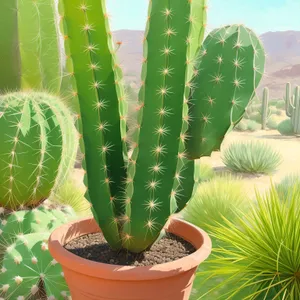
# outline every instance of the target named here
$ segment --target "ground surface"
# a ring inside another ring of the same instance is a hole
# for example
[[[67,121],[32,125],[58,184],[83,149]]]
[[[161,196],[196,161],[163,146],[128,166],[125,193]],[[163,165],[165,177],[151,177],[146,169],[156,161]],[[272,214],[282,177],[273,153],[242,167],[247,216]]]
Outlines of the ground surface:
[[[275,149],[281,153],[283,157],[283,161],[275,173],[269,176],[267,175],[259,176],[244,174],[239,174],[249,192],[254,195],[255,191],[255,188],[262,191],[269,187],[272,179],[274,183],[279,181],[291,173],[300,173],[300,138],[293,136],[290,137],[281,135],[277,130],[272,130],[268,131],[244,132],[230,132],[222,144],[222,148],[227,147],[230,143],[238,141],[261,140],[271,145],[273,149]],[[227,172],[228,170],[225,166],[222,161],[220,152],[215,152],[209,157],[203,158],[203,161],[208,163],[218,172]]]

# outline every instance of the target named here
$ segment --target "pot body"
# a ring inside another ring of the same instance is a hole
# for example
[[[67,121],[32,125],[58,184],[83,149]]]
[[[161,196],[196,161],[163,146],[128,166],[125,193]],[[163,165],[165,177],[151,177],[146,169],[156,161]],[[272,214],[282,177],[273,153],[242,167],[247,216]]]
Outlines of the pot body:
[[[54,231],[49,238],[49,250],[54,259],[61,264],[63,269],[65,278],[71,292],[72,300],[188,300],[190,295],[195,274],[198,265],[208,257],[211,251],[211,241],[206,233],[200,229],[180,219],[174,219],[167,225],[166,230],[183,238],[187,241],[194,245],[197,250],[190,255],[175,261],[163,264],[152,266],[136,267],[112,265],[90,261],[77,256],[66,250],[63,246],[73,239],[91,233],[100,232],[100,229],[93,218],[88,218],[64,225]]]

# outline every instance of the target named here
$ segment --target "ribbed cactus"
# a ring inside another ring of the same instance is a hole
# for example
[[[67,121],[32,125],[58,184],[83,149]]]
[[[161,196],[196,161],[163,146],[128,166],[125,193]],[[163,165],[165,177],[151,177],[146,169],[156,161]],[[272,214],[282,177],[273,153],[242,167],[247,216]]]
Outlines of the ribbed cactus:
[[[267,126],[268,117],[269,111],[269,90],[266,86],[263,91],[262,105],[261,108],[262,125],[262,129],[265,130]]]
[[[76,215],[70,207],[55,207],[50,203],[46,203],[34,209],[23,210],[14,212],[6,216],[4,209],[1,210],[0,221],[0,259],[2,257],[2,261],[0,260],[0,297],[6,297],[3,299],[27,299],[32,296],[42,292],[46,292],[48,299],[63,299],[69,295],[68,288],[64,279],[61,266],[52,258],[48,250],[47,243],[50,232],[59,226],[67,222],[75,219]]]
[[[62,74],[62,68],[57,21],[56,22],[57,9],[56,1],[50,0],[37,1],[27,0],[5,0],[0,2],[0,24],[1,28],[0,35],[0,55],[1,59],[0,66],[0,92],[11,91],[30,88],[30,89],[47,90],[51,92],[59,92],[61,84]]]
[[[193,191],[194,183],[194,159],[206,154],[205,150],[198,151],[203,135],[203,127],[196,126],[193,117],[198,112],[205,114],[203,99],[197,95],[191,106],[190,93],[195,88],[194,96],[200,93],[206,87],[202,82],[210,81],[210,88],[218,90],[219,96],[216,107],[209,110],[217,115],[210,119],[211,136],[214,141],[210,147],[215,147],[222,139],[229,127],[240,119],[251,96],[263,73],[264,55],[260,44],[253,33],[241,26],[235,26],[218,30],[227,34],[224,53],[218,43],[211,44],[212,34],[206,42],[211,52],[216,54],[211,56],[213,62],[195,65],[195,59],[200,50],[206,25],[206,0],[183,1],[155,0],[150,1],[144,43],[144,57],[142,71],[142,81],[137,109],[138,113],[136,130],[132,137],[132,151],[127,164],[125,143],[126,139],[126,110],[123,99],[122,74],[116,60],[104,0],[91,0],[86,4],[79,0],[64,0],[64,19],[68,34],[66,38],[73,64],[80,106],[85,148],[85,168],[87,172],[85,182],[88,187],[88,196],[94,216],[101,228],[106,239],[114,249],[125,248],[133,252],[140,252],[154,243],[171,214],[185,206]],[[222,75],[227,81],[219,87],[214,73],[211,68],[219,65],[215,61],[223,53],[225,67]],[[241,32],[244,39],[239,39]],[[194,79],[196,73],[201,74]]]
[[[294,90],[294,93],[292,93],[292,88],[290,83],[287,83],[286,88],[286,94],[285,98],[286,106],[286,112],[287,116],[291,118],[291,122],[293,127],[293,130],[296,135],[300,135],[300,86],[296,86]]]
[[[44,93],[22,92],[7,94],[0,97],[0,138],[1,142],[0,153],[0,206],[4,206],[8,208],[15,209],[21,206],[35,206],[48,197],[56,184],[61,183],[68,174],[69,169],[73,166],[77,149],[78,142],[78,138],[73,119],[68,110],[58,98]]]
[[[199,51],[199,60],[196,66],[197,75],[193,81],[195,88],[190,101],[190,124],[188,134],[189,138],[187,141],[188,148],[194,149],[189,154],[191,158],[210,155],[212,151],[219,149],[223,139],[228,130],[237,124],[241,119],[249,102],[252,98],[264,72],[265,59],[265,55],[263,47],[256,35],[249,29],[241,25],[232,25],[213,30],[205,40],[202,47]]]

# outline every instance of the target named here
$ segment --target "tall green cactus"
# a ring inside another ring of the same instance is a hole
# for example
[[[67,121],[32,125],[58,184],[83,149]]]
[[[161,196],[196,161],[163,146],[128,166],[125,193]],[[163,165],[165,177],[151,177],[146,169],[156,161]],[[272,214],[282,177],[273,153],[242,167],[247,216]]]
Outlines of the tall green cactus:
[[[77,134],[73,120],[68,110],[58,98],[44,93],[22,92],[10,93],[0,97],[0,138],[1,142],[0,153],[0,206],[4,206],[12,209],[16,209],[20,206],[29,205],[35,206],[48,197],[53,189],[68,175],[68,171],[74,164],[78,141]]]
[[[263,91],[262,105],[261,108],[262,125],[262,129],[265,130],[267,125],[269,110],[269,90],[266,86]]]
[[[286,106],[286,115],[291,118],[292,128],[293,126],[293,131],[296,135],[300,135],[300,86],[296,86],[294,90],[294,93],[292,93],[292,88],[290,83],[287,83],[286,88],[286,94],[285,98]]]
[[[59,92],[61,84],[61,75],[62,69],[58,30],[56,18],[57,12],[56,1],[50,0],[39,1],[25,0],[5,0],[0,2],[0,55],[1,59],[0,64],[0,92],[13,91],[21,89],[30,89],[47,90],[54,93]]]
[[[110,33],[104,0],[90,0],[86,5],[80,0],[64,0],[64,19],[68,35],[65,39],[72,58],[80,106],[85,148],[85,166],[87,173],[85,183],[88,187],[88,198],[92,205],[92,211],[106,239],[114,249],[125,248],[133,252],[141,252],[155,242],[171,214],[183,208],[192,194],[194,185],[194,159],[206,154],[204,150],[198,151],[202,138],[203,126],[195,128],[194,116],[198,113],[205,115],[206,108],[199,94],[203,88],[202,83],[213,79],[210,68],[215,67],[214,62],[197,65],[196,58],[201,46],[206,25],[206,0],[187,1],[155,0],[150,1],[144,43],[144,61],[142,69],[142,82],[139,94],[137,125],[132,138],[132,152],[127,163],[122,151],[126,153],[125,143],[126,137],[126,110],[123,99],[122,74],[116,60]],[[228,33],[225,40],[231,44],[224,51],[224,76],[229,77],[218,90],[217,108],[211,110],[216,116],[210,120],[210,129],[214,138],[212,149],[222,140],[225,133],[232,124],[239,121],[249,100],[260,80],[264,65],[263,49],[253,33],[241,26],[232,26],[218,31]],[[212,34],[206,42],[213,54],[213,60],[223,53],[218,43],[211,44]],[[226,116],[217,119],[217,109],[221,110]],[[194,101],[190,100],[192,89],[196,89],[193,95]],[[236,96],[236,106],[231,102]],[[239,39],[241,31],[244,39]],[[218,129],[222,134],[214,134]],[[204,74],[210,78],[203,78]],[[240,58],[235,56],[240,53]]]

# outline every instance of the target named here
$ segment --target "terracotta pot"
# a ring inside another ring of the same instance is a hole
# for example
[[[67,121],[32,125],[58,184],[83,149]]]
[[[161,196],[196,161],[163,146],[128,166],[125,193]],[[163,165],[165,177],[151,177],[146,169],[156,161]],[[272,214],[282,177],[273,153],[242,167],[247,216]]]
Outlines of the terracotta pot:
[[[148,266],[138,267],[113,265],[95,262],[87,260],[75,255],[63,248],[63,245],[74,239],[86,234],[100,232],[100,230],[93,218],[89,218],[64,225],[56,229],[51,235],[49,239],[49,249],[54,259],[60,263],[63,269],[65,278],[71,292],[72,300],[158,300],[188,300],[190,295],[195,274],[198,265],[208,257],[211,251],[211,240],[205,232],[198,228],[180,219],[172,219],[166,228],[168,232],[173,233],[183,238],[194,245],[197,250],[190,255],[175,261],[153,266]]]

